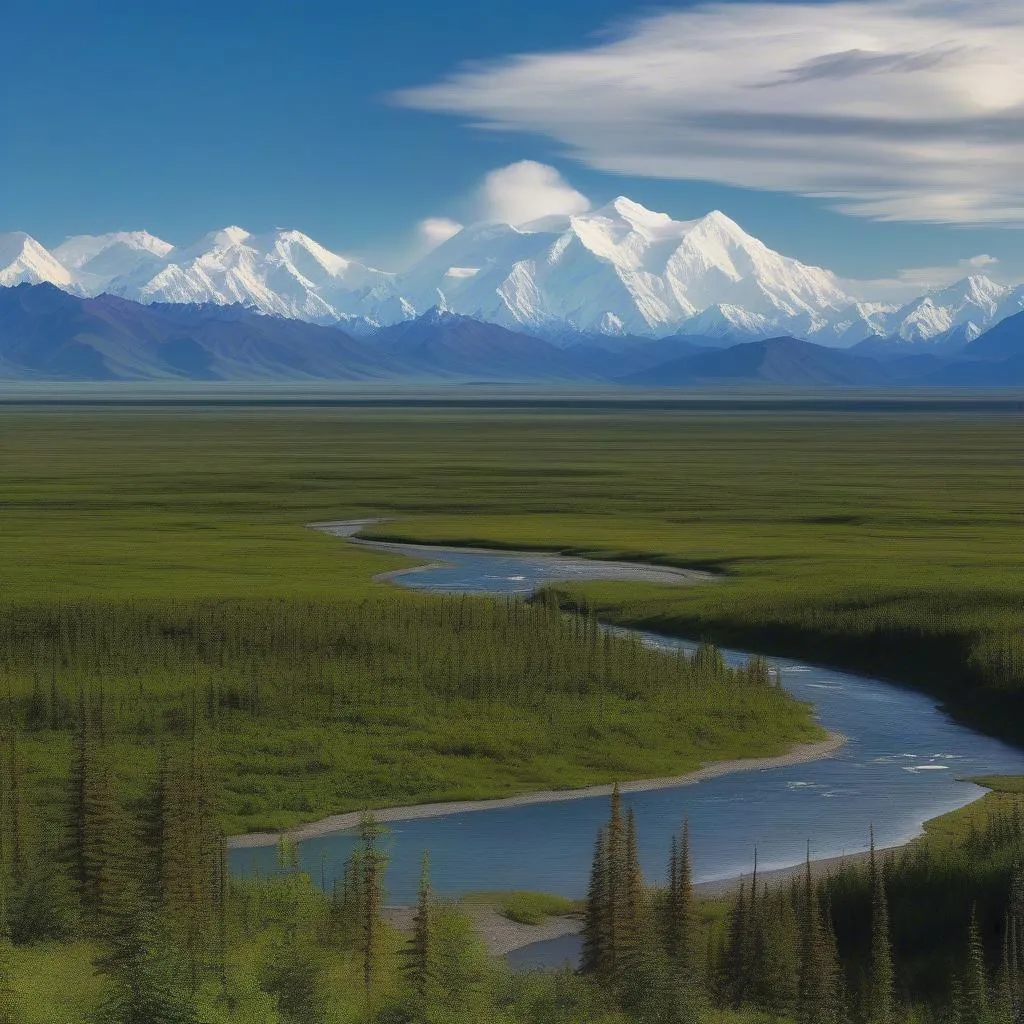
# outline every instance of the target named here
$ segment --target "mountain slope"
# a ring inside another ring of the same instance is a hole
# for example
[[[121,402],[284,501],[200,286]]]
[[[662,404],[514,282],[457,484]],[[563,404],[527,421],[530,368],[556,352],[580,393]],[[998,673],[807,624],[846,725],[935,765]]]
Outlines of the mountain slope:
[[[72,273],[32,237],[22,232],[0,235],[0,287],[10,287],[24,283],[30,284],[49,283],[70,291],[75,290],[77,283]]]
[[[1000,322],[969,344],[963,353],[971,358],[992,359],[1004,359],[1024,353],[1024,313],[1018,313]]]
[[[72,273],[87,294],[96,294],[109,288],[112,282],[130,276],[156,273],[174,246],[144,231],[116,232],[97,236],[85,235],[70,237],[53,250],[53,257]]]
[[[442,310],[432,310],[420,318],[382,329],[373,338],[376,349],[400,361],[411,370],[426,375],[491,380],[569,380],[598,375],[568,353],[542,340]]]
[[[289,319],[266,317],[239,307],[168,305],[147,306],[109,295],[93,298],[75,297],[47,284],[0,289],[0,365],[8,377],[88,380],[181,378],[186,379],[387,379],[407,373],[407,368],[336,329]]]
[[[948,364],[925,376],[917,378],[914,382],[915,386],[998,388],[1018,388],[1024,386],[1024,351],[1020,351],[1002,360],[964,360]]]
[[[493,322],[542,330],[568,324],[580,331],[649,335],[673,333],[699,312],[715,304],[733,306],[770,323],[847,307],[851,302],[830,272],[802,264],[772,251],[717,210],[696,221],[678,222],[621,196],[601,209],[560,222],[542,221],[517,228],[509,225],[472,225],[444,243],[396,283],[398,289],[414,308],[442,303],[450,310]],[[686,333],[709,333],[688,328]]]
[[[265,313],[322,323],[334,323],[379,311],[391,297],[392,276],[337,255],[298,231],[278,231],[266,236],[255,236],[236,226],[209,233],[190,246],[169,250],[155,267],[148,261],[105,283],[105,288],[121,296],[143,302],[241,304]]]
[[[95,296],[107,292],[144,303],[243,305],[267,314],[344,327],[359,335],[413,319],[436,307],[574,348],[597,335],[610,340],[606,348],[624,348],[641,339],[680,335],[719,339],[721,345],[788,335],[839,349],[878,338],[898,356],[899,346],[970,341],[1002,319],[1024,310],[1024,285],[1013,289],[976,274],[898,307],[853,297],[834,273],[775,252],[718,210],[694,220],[678,221],[621,196],[601,208],[571,217],[551,217],[523,225],[477,223],[460,230],[402,274],[390,274],[337,254],[297,230],[277,230],[260,236],[229,226],[178,248],[142,230],[68,238],[52,254],[25,234],[0,235],[0,285],[49,282],[74,293]]]
[[[623,383],[657,386],[770,383],[785,386],[878,386],[890,383],[891,379],[885,368],[876,362],[796,339],[783,337],[736,345],[727,349],[703,351],[624,378]]]

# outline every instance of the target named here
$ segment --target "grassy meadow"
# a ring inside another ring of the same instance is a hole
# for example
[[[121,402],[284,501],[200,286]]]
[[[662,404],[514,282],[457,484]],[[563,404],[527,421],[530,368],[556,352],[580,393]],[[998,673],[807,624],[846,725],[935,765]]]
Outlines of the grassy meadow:
[[[1013,409],[677,405],[362,407],[310,405],[0,407],[0,924],[15,942],[0,941],[0,1012],[27,1021],[136,1021],[118,1001],[161,992],[168,1022],[420,1020],[630,1024],[658,1019],[645,982],[631,995],[577,976],[512,976],[486,957],[458,913],[436,908],[433,961],[440,972],[424,1008],[410,988],[404,938],[377,924],[375,858],[360,861],[358,898],[321,895],[297,869],[255,882],[227,881],[218,833],[279,826],[369,805],[492,795],[683,771],[707,759],[774,753],[818,734],[809,711],[776,689],[763,664],[731,672],[708,646],[692,659],[649,651],[627,638],[604,638],[591,617],[560,615],[559,606],[585,606],[605,619],[864,668],[930,688],[985,725],[1021,739],[1024,417]],[[890,888],[900,999],[927,1003],[960,967],[965,906],[978,901],[987,954],[995,956],[1008,876],[1020,849],[1020,797],[1001,779],[1001,793],[940,824],[892,868]],[[407,593],[373,577],[409,563],[306,529],[310,521],[383,516],[378,536],[559,550],[715,570],[718,580],[688,588],[603,582],[558,589],[532,605]],[[865,877],[852,871],[824,885],[853,992],[864,960]],[[789,1020],[718,989],[716,967],[700,1022]],[[538,893],[510,893],[497,904],[513,920],[539,920],[565,907]],[[702,910],[713,960],[726,954],[725,909]]]
[[[1020,593],[1024,575],[1024,415],[1003,403],[986,412],[978,403],[945,409],[876,405],[806,409],[779,402],[776,407],[642,408],[611,404],[559,410],[549,404],[462,407],[80,407],[0,410],[0,601],[123,595],[189,598],[322,596],[359,598],[383,589],[371,577],[406,561],[362,550],[302,528],[309,521],[377,515],[393,519],[371,532],[396,538],[551,549],[715,569],[724,575],[714,586],[683,588],[596,582],[581,588],[605,618],[856,667],[925,686],[953,701],[957,711],[1014,737],[1023,734],[1018,693],[1024,673]]]

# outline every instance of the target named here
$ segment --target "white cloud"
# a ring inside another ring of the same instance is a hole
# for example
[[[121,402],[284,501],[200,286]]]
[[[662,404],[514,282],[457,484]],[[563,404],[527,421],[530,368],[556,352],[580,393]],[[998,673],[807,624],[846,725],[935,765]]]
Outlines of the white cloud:
[[[969,258],[960,262],[960,266],[980,271],[990,270],[1000,263],[999,259],[987,254],[980,254]]]
[[[420,242],[420,250],[424,252],[433,250],[463,229],[463,225],[456,221],[445,217],[431,217],[420,221],[416,227]]]
[[[397,99],[411,107],[459,114],[478,127],[536,133],[551,138],[588,166],[608,172],[678,179],[697,179],[826,198],[844,212],[878,219],[1024,225],[1024,28],[1024,6],[1017,0],[880,0],[776,3],[716,3],[638,18],[617,34],[575,51],[529,54],[462,68],[437,83],[399,93]]]
[[[970,275],[985,275],[1003,284],[1000,262],[997,258],[986,254],[980,254],[948,265],[900,269],[892,278],[868,280],[841,280],[840,285],[849,294],[868,301],[902,302],[914,299],[926,292],[952,284]]]
[[[519,225],[548,216],[569,216],[587,211],[591,205],[589,200],[565,181],[555,167],[528,160],[523,160],[495,170],[486,175],[479,190],[478,205],[483,219]]]

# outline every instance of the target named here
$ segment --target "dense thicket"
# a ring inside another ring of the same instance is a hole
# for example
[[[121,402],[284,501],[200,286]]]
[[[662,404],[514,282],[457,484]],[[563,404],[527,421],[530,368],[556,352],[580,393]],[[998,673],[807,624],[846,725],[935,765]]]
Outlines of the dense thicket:
[[[0,606],[0,693],[6,694],[6,718],[29,738],[25,751],[35,769],[28,782],[52,800],[65,765],[75,765],[77,784],[92,794],[96,815],[112,816],[103,794],[117,774],[132,788],[139,764],[154,772],[161,742],[191,736],[198,723],[217,737],[215,761],[226,778],[224,813],[228,828],[291,823],[313,813],[458,795],[497,795],[536,770],[532,759],[551,758],[561,784],[600,780],[602,759],[647,774],[684,769],[710,757],[726,757],[758,747],[766,753],[815,734],[808,709],[789,699],[763,661],[755,659],[743,670],[730,670],[708,648],[691,657],[654,650],[629,637],[608,634],[590,618],[562,614],[551,603],[396,595],[363,601],[96,601]],[[81,764],[87,752],[104,745],[101,765],[86,777]]]
[[[883,856],[872,850],[869,859],[816,879],[809,861],[802,875],[766,886],[755,872],[725,903],[724,915],[699,913],[690,882],[688,827],[671,847],[667,888],[647,888],[638,878],[629,850],[629,820],[614,794],[608,824],[598,833],[584,918],[582,972],[600,983],[638,1020],[685,1024],[710,1019],[716,1008],[805,1024],[922,1024],[1016,1024],[1024,1011],[1024,816],[1019,798],[988,798],[981,809],[962,812],[971,823],[945,840],[930,837],[902,852]]]

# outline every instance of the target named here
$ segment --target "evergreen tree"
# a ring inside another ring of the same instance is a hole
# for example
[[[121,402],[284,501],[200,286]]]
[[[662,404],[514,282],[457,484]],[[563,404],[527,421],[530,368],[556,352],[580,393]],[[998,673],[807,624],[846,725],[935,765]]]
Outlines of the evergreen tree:
[[[800,969],[800,931],[796,908],[788,892],[782,892],[777,895],[769,907],[763,897],[758,921],[760,956],[760,968],[755,984],[755,996],[758,1006],[767,1013],[786,1018],[791,1017],[796,1010]]]
[[[623,949],[624,937],[623,933],[625,913],[627,905],[626,834],[621,804],[621,795],[617,782],[611,797],[609,821],[607,828],[607,884],[605,918],[606,924],[606,954],[609,972],[614,972],[618,967]]]
[[[748,966],[746,959],[749,946],[748,927],[749,923],[745,881],[741,881],[734,903],[728,918],[722,968],[721,987],[726,1005],[737,1010],[741,1008],[748,988],[747,981],[747,972]]]
[[[674,965],[680,981],[686,989],[696,988],[699,977],[697,962],[697,924],[693,890],[689,822],[685,819],[678,845],[673,837],[669,868],[669,887],[666,903],[666,947],[670,960]]]
[[[321,953],[309,942],[299,928],[292,926],[286,928],[283,938],[274,948],[264,968],[262,988],[275,998],[278,1017],[282,1024],[320,1024],[326,1019],[326,968]]]
[[[219,941],[217,925],[222,901],[226,901],[227,891],[222,875],[223,845],[216,819],[216,798],[213,777],[206,751],[194,738],[188,750],[172,760],[165,758],[159,770],[153,804],[159,817],[156,824],[158,877],[156,882],[159,905],[171,931],[190,964],[193,980],[197,984],[201,968],[215,952]]]
[[[988,986],[984,952],[978,922],[976,905],[972,907],[968,931],[967,956],[960,994],[960,1024],[988,1024]]]
[[[138,921],[130,934],[119,937],[110,954],[98,963],[110,981],[95,1019],[97,1024],[201,1024],[201,1020],[185,970],[178,962],[173,949],[148,920],[143,918]]]
[[[608,869],[608,844],[606,827],[599,830],[595,844],[585,908],[582,936],[581,972],[598,975],[607,974],[610,969],[609,926],[609,913],[610,903]]]
[[[447,1024],[472,1024],[493,1019],[493,1008],[490,1004],[486,983],[490,967],[487,952],[474,930],[471,922],[464,916],[447,907],[437,907],[435,916],[433,941],[434,949],[431,984],[431,1007],[434,1018]]]
[[[386,861],[376,844],[384,831],[371,814],[367,813],[361,818],[360,831],[362,863],[360,925],[364,988],[368,999],[372,991],[378,966],[381,925],[380,917],[383,905],[383,874]]]
[[[866,1013],[868,1024],[893,1024],[894,1006],[894,976],[884,864],[879,863],[876,857],[873,829],[871,833],[869,868],[869,883],[871,894],[871,942],[866,1007]]]
[[[1024,1021],[1024,872],[1019,865],[1014,871],[1011,881],[1009,900],[1005,918],[1003,952],[1000,986],[1003,1016],[1015,1024]]]
[[[624,956],[632,956],[638,943],[644,899],[644,881],[639,859],[637,830],[634,812],[631,807],[626,816],[625,862],[623,872],[623,895],[622,920],[620,930],[620,944]]]
[[[823,919],[818,892],[811,876],[810,860],[808,855],[805,873],[804,891],[802,895],[801,956],[796,1015],[797,1024],[835,1024],[839,1016],[837,985],[834,960],[835,938]]]
[[[72,869],[85,919],[94,934],[111,936],[126,927],[137,895],[136,875],[131,866],[130,838],[115,792],[112,764],[109,755],[98,748],[88,722],[83,722],[79,730],[71,787]]]
[[[7,813],[9,822],[10,844],[10,876],[14,885],[18,885],[25,873],[27,853],[26,848],[26,816],[23,786],[23,768],[20,749],[15,735],[12,730],[8,752]]]
[[[427,1017],[433,950],[432,896],[429,869],[429,854],[424,851],[418,892],[417,907],[413,922],[413,928],[407,951],[405,968],[412,994],[413,1017],[417,1021],[425,1021]]]

